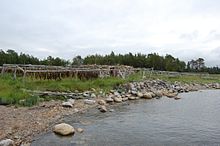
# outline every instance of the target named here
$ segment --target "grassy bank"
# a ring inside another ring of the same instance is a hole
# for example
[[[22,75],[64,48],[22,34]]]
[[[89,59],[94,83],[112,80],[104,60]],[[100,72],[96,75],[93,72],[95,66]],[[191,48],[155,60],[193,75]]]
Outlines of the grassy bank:
[[[111,77],[100,79],[102,78],[90,80],[82,80],[70,78],[67,78],[60,81],[48,80],[36,80],[28,78],[24,80],[21,78],[19,78],[15,80],[12,79],[12,76],[8,75],[0,76],[0,101],[1,103],[10,104],[20,104],[22,105],[29,106],[33,105],[37,103],[39,98],[38,97],[34,97],[24,91],[24,89],[32,90],[51,91],[69,91],[73,92],[77,90],[82,92],[83,91],[90,90],[93,88],[97,90],[101,90],[108,91],[112,89],[116,86],[120,84],[126,83],[132,81],[137,81],[142,79],[142,73],[137,73],[135,74],[130,76],[125,79],[115,77]],[[185,83],[211,83],[216,82],[220,83],[220,75],[211,75],[207,76],[195,75],[171,76],[167,75],[152,74],[146,73],[145,76],[146,79],[159,79],[167,81],[173,82],[177,81]],[[21,103],[18,102],[25,98],[25,101]]]

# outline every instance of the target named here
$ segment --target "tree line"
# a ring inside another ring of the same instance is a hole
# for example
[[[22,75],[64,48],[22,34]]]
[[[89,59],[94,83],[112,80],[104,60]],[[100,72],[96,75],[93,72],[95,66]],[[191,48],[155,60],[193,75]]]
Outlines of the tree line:
[[[107,55],[90,55],[83,58],[79,56],[74,57],[71,61],[67,60],[57,57],[48,56],[47,58],[43,59],[42,60],[34,56],[22,53],[19,54],[13,50],[8,50],[6,51],[0,50],[0,65],[7,64],[23,64],[44,65],[65,66],[76,65],[80,65],[84,64],[86,65],[90,64],[105,65],[127,65],[132,66],[136,68],[151,68],[155,70],[167,71],[190,72],[201,72],[216,73],[220,73],[220,68],[218,67],[207,67],[205,66],[205,62],[203,58],[199,58],[195,60],[192,60],[186,63],[176,58],[171,55],[168,54],[164,56],[161,56],[156,53],[151,53],[147,55],[139,53],[135,54],[130,53],[122,55],[123,54],[116,54],[113,52]]]
[[[49,56],[45,59],[41,60],[38,58],[27,54],[21,53],[19,54],[13,50],[8,50],[6,51],[0,50],[0,66],[2,66],[4,64],[25,64],[42,65],[48,65],[61,66],[65,66],[69,64],[69,61],[62,59],[58,57],[55,58],[51,56]]]

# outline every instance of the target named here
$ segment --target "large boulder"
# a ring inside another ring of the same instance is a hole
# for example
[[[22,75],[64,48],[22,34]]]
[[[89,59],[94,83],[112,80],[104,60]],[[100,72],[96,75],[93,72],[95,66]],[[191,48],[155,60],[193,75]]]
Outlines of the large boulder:
[[[60,123],[62,124],[58,124],[54,126],[53,131],[54,133],[64,136],[70,135],[75,133],[75,132],[74,128],[70,125],[65,123]]]
[[[10,139],[7,139],[0,141],[0,146],[14,146],[14,141]]]

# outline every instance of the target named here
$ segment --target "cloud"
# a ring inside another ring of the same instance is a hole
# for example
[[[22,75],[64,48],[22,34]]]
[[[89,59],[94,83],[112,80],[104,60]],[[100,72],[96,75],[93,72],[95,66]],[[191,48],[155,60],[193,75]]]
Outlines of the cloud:
[[[8,0],[0,2],[0,48],[9,49],[15,49],[16,51],[28,53],[43,58],[51,55],[70,59],[77,55],[85,56],[91,54],[105,54],[114,51],[117,53],[126,53],[130,52],[135,53],[139,52],[144,53],[156,52],[163,55],[170,54],[174,55],[186,61],[193,58],[204,57],[210,65],[217,65],[219,60],[217,55],[213,51],[220,46],[219,40],[220,38],[220,11],[218,7],[220,4],[219,0],[187,0],[183,1],[169,0],[105,0],[96,0],[92,1],[88,0],[67,0],[63,1],[57,0]]]

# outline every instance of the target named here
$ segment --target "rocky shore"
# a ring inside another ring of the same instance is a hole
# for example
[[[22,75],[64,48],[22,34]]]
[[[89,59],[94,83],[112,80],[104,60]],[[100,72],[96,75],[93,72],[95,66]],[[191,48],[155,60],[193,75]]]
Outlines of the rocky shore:
[[[129,102],[129,100],[139,100],[137,99],[148,100],[154,98],[168,97],[177,100],[182,99],[177,95],[180,93],[200,90],[205,89],[220,89],[220,84],[216,83],[208,84],[185,84],[177,82],[173,83],[166,82],[161,80],[144,80],[146,81],[134,82],[120,85],[116,87],[108,93],[104,93],[103,91],[96,91],[96,90],[84,92],[83,99],[73,100],[75,99],[68,99],[65,101],[55,101],[43,102],[36,106],[32,107],[0,106],[0,115],[1,113],[0,122],[0,146],[13,145],[30,145],[31,141],[33,137],[43,132],[53,129],[54,125],[62,123],[64,117],[68,115],[72,115],[75,113],[83,113],[87,110],[91,108],[97,108],[97,110],[100,110],[100,114],[104,112],[113,112],[107,107],[110,105],[125,102]],[[83,132],[83,129],[79,130]]]

